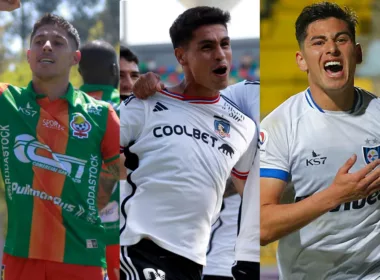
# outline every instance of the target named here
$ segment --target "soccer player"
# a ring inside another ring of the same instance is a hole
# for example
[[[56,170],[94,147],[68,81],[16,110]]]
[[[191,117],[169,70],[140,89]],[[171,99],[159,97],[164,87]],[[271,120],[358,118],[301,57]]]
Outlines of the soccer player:
[[[255,152],[255,158],[251,170],[244,188],[237,190],[243,198],[241,207],[238,238],[236,238],[236,228],[231,226],[227,227],[224,224],[216,223],[211,234],[210,246],[213,243],[219,246],[216,250],[209,247],[207,258],[207,263],[204,273],[206,274],[205,279],[217,279],[223,277],[231,277],[231,264],[227,264],[232,257],[231,248],[235,245],[236,239],[235,257],[236,262],[232,268],[232,275],[237,280],[251,280],[260,279],[260,247],[259,240],[260,234],[259,211],[260,200],[259,183],[259,153]],[[258,126],[260,119],[259,107],[260,87],[259,82],[243,81],[236,84],[229,86],[225,89],[221,90],[221,94],[228,98],[241,109],[243,113],[253,120]],[[134,96],[145,99],[154,94],[156,90],[160,91],[165,89],[165,85],[160,80],[160,76],[151,72],[141,75],[133,88]],[[234,212],[238,217],[239,208],[234,202],[236,198],[227,200],[232,205],[225,205],[225,207],[221,212],[221,220],[226,215],[230,221]],[[225,252],[224,256],[218,253],[218,252]],[[227,241],[224,236],[229,236]],[[213,235],[214,231],[218,233]],[[228,211],[224,211],[227,207]],[[211,264],[211,270],[209,264]]]
[[[119,82],[119,70],[117,53],[111,44],[107,42],[99,40],[95,40],[86,44],[80,48],[81,56],[78,70],[82,77],[84,84],[79,89],[96,99],[105,101],[111,104],[115,109],[119,106],[120,100],[120,95],[117,89]],[[119,202],[120,198],[119,191],[119,181],[113,182],[110,178],[103,182],[103,178],[111,176],[107,170],[102,170],[101,175],[101,183],[114,183],[114,188],[110,198],[105,195],[98,195],[98,200],[101,220],[106,231],[106,251],[107,273],[110,280],[117,280],[119,277],[119,257],[120,253],[119,242]],[[105,206],[103,201],[110,202]],[[91,109],[95,111],[99,109],[95,107]],[[121,170],[125,169],[123,165]]]
[[[380,178],[379,158],[380,146],[380,99],[363,89],[354,86],[355,66],[362,61],[361,46],[355,42],[355,32],[357,18],[353,11],[347,8],[343,9],[334,3],[322,2],[305,7],[296,21],[296,36],[300,49],[295,55],[299,68],[307,73],[309,86],[306,90],[291,97],[277,108],[262,121],[260,134],[261,142],[261,243],[265,245],[279,239],[278,260],[280,279],[378,279],[380,272]],[[289,181],[294,185],[295,198],[293,204],[279,204],[280,199]]]
[[[32,32],[27,57],[32,73],[32,80],[27,87],[21,88],[4,83],[0,84],[0,110],[4,116],[0,118],[0,165],[6,188],[6,196],[8,211],[8,229],[2,264],[5,280],[26,280],[103,279],[102,269],[105,265],[105,257],[104,231],[99,218],[96,202],[99,188],[110,196],[113,188],[106,188],[107,184],[99,184],[98,178],[103,161],[112,175],[112,180],[118,179],[118,146],[119,120],[113,108],[107,103],[93,99],[81,91],[75,90],[69,82],[70,69],[80,61],[80,40],[76,29],[62,17],[50,14],[46,14],[35,23]],[[93,111],[94,106],[99,110]]]
[[[228,86],[228,78],[231,62],[231,49],[226,25],[229,20],[229,14],[216,8],[204,7],[196,7],[186,11],[176,19],[170,30],[176,58],[183,67],[186,79],[179,85],[163,91],[144,101],[136,99],[133,95],[126,100],[121,108],[121,145],[136,155],[134,159],[127,158],[127,166],[134,170],[127,178],[128,183],[133,186],[134,192],[130,198],[123,201],[121,210],[126,219],[121,231],[121,261],[122,279],[133,279],[140,277],[162,279],[201,279],[202,267],[205,263],[207,247],[210,235],[212,219],[220,210],[226,181],[233,168],[234,184],[242,187],[253,161],[253,140],[256,134],[255,124],[246,116],[228,99],[220,95],[218,91]]]
[[[120,46],[120,87],[121,99],[124,100],[131,94],[134,83],[136,82],[140,75],[138,64],[140,63],[136,55],[128,48],[124,46]]]

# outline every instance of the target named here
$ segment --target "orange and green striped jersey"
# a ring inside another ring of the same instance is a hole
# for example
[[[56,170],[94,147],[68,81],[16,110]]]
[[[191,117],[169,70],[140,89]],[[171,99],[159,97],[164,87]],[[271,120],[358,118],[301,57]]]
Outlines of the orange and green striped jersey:
[[[120,217],[119,208],[120,194],[119,183],[118,181],[112,193],[109,204],[100,212],[100,217],[103,223],[103,225],[106,231],[105,235],[105,239],[106,245],[114,245],[119,244]],[[99,85],[85,84],[80,87],[80,89],[92,97],[96,99],[105,101],[111,104],[115,109],[119,108],[120,96],[119,91],[111,86],[103,85]],[[109,173],[104,169],[107,169],[103,167],[102,176],[109,176]]]
[[[105,266],[105,246],[103,238],[104,232],[98,213],[97,202],[98,183],[102,162],[108,165],[118,163],[119,129],[119,120],[113,108],[107,103],[93,99],[81,91],[74,89],[70,83],[66,94],[57,100],[51,101],[44,95],[35,93],[31,83],[25,88],[20,88],[6,84],[0,84],[0,165],[6,189],[6,198],[8,209],[8,228],[4,252],[14,256],[83,265]]]
[[[115,110],[119,105],[120,101],[120,94],[118,90],[112,86],[108,85],[83,84],[79,89],[94,98],[98,100],[102,100],[112,105],[112,106]]]

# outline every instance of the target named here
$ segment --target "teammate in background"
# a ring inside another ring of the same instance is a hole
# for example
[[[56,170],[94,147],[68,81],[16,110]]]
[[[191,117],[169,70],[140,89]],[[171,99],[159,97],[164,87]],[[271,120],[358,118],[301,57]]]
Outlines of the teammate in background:
[[[121,99],[124,100],[131,94],[134,83],[136,82],[140,75],[138,64],[140,63],[136,55],[127,47],[121,46],[120,49],[120,87]]]
[[[80,88],[80,89],[96,99],[105,101],[111,104],[115,108],[119,106],[120,100],[120,94],[117,88],[119,84],[119,67],[117,54],[112,45],[107,42],[99,40],[95,40],[86,44],[79,49],[82,54],[82,57],[80,61],[78,70],[82,77],[84,83]]]
[[[106,101],[115,108],[119,106],[120,100],[119,92],[117,89],[119,82],[119,70],[117,53],[111,44],[107,42],[99,40],[95,40],[86,44],[79,49],[82,55],[78,70],[83,79],[84,84],[79,88],[95,99]],[[119,256],[120,249],[119,244],[119,231],[120,227],[119,212],[119,202],[120,198],[119,189],[119,180],[114,185],[111,197],[98,195],[98,200],[100,212],[99,214],[106,232],[106,251],[107,273],[110,280],[115,280],[119,279],[119,265],[120,261]],[[103,177],[110,177],[108,170],[102,170],[100,182],[103,183]],[[105,183],[112,183],[112,180],[107,179]],[[104,205],[103,201],[109,201],[108,205]],[[93,110],[97,110],[96,106]]]
[[[112,189],[106,189],[107,184],[98,185],[98,179],[102,161],[113,175],[112,180],[118,179],[118,139],[113,136],[119,133],[119,121],[115,112],[109,104],[91,98],[81,91],[75,90],[69,82],[70,69],[80,61],[79,36],[75,28],[63,18],[52,14],[46,14],[35,23],[32,32],[27,57],[32,73],[32,80],[27,87],[21,88],[7,84],[0,84],[0,110],[5,117],[0,118],[1,140],[0,165],[6,188],[6,196],[8,211],[8,229],[2,265],[4,280],[18,280],[103,279],[102,269],[105,265],[105,257],[104,231],[99,218],[96,203],[96,196],[100,187],[104,193],[111,194]],[[91,111],[94,107],[98,108],[97,112]]]
[[[235,249],[235,258],[236,262],[232,269],[232,274],[236,280],[254,280],[260,278],[260,249],[259,238],[260,234],[259,211],[260,200],[259,183],[259,153],[256,153],[253,165],[244,188],[237,190],[243,198],[240,212],[238,207],[234,207],[236,217],[240,215],[239,232]],[[221,94],[227,97],[235,104],[250,118],[258,125],[260,121],[260,114],[259,110],[260,106],[260,86],[259,82],[243,81],[236,84],[229,86],[225,89],[221,90]],[[151,72],[141,75],[139,79],[133,87],[133,92],[135,96],[141,99],[145,99],[152,95],[157,91],[161,91],[165,89],[165,85],[160,80],[160,76]],[[219,250],[228,251],[231,245],[235,245],[236,231],[229,227],[227,235],[231,236],[231,240],[226,242],[225,240],[219,241],[218,236],[212,237],[217,244],[224,244],[224,249]],[[221,275],[227,277],[231,276],[225,269],[217,271],[215,275],[209,272],[207,265],[205,271],[209,277],[217,277]],[[217,259],[212,259],[222,257],[218,254],[214,254],[210,257],[212,263],[218,264],[222,263]],[[225,230],[222,228],[217,230],[220,231]],[[232,268],[229,265],[228,269]]]
[[[352,10],[343,9],[334,3],[322,2],[305,7],[296,21],[296,35],[300,50],[295,54],[299,68],[307,73],[309,88],[288,99],[264,119],[261,124],[261,241],[264,245],[279,239],[278,260],[280,279],[378,279],[380,272],[380,201],[379,197],[380,181],[379,155],[380,147],[380,100],[372,94],[353,85],[356,66],[362,59],[361,47],[355,40],[356,16]],[[278,204],[289,180],[294,186],[295,195],[293,204]]]
[[[121,109],[121,145],[137,155],[134,163],[129,157],[125,163],[135,169],[128,177],[128,182],[134,187],[134,195],[128,200],[123,201],[122,212],[127,218],[121,232],[121,270],[125,273],[124,278],[131,273],[133,277],[176,279],[201,279],[202,265],[205,265],[206,252],[211,228],[211,220],[220,210],[226,180],[235,166],[233,173],[235,185],[244,186],[245,180],[253,161],[255,144],[251,145],[256,133],[254,123],[236,108],[232,102],[218,93],[227,86],[231,60],[231,48],[226,26],[230,15],[216,8],[197,7],[186,11],[176,19],[170,30],[176,57],[184,69],[185,79],[180,85],[157,94],[144,102],[132,96],[126,99]],[[162,152],[170,148],[170,153]]]

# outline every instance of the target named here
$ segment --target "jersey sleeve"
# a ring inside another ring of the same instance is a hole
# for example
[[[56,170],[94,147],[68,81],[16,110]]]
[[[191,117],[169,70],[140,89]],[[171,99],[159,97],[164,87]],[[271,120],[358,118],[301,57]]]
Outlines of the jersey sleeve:
[[[253,136],[248,148],[236,164],[233,169],[231,174],[237,178],[242,180],[246,180],[253,163],[257,150],[258,133],[256,125],[255,124],[253,132]]]
[[[104,164],[107,165],[113,164],[114,162],[118,160],[119,154],[118,142],[120,131],[120,124],[119,119],[116,113],[110,104],[108,106],[108,110],[107,125],[106,129],[101,145],[101,152]]]
[[[261,122],[259,140],[260,148],[260,177],[280,179],[287,182],[290,174],[289,153],[289,143],[287,131],[289,130],[285,121],[286,115],[282,116],[277,113],[270,115]]]
[[[120,107],[120,153],[122,153],[125,147],[126,147],[132,142],[137,140],[141,133],[145,120],[145,115],[144,102],[136,98],[132,95],[123,102]]]

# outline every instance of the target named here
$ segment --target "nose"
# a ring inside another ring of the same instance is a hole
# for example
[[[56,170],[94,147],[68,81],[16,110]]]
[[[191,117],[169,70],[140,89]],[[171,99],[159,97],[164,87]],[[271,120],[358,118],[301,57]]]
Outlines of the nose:
[[[215,50],[215,56],[216,60],[221,61],[223,61],[225,58],[226,57],[224,49],[219,45],[218,45]]]
[[[340,52],[338,46],[336,42],[332,40],[330,40],[326,42],[326,53],[329,54],[336,56],[340,54]]]
[[[47,40],[44,45],[43,47],[43,51],[46,52],[50,52],[52,51],[51,42],[48,40]]]

